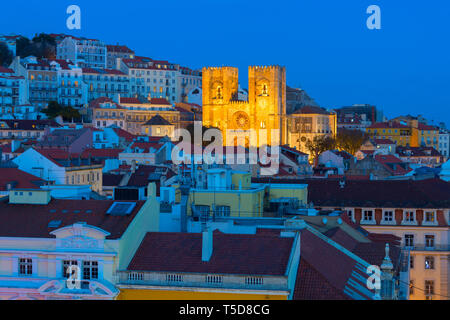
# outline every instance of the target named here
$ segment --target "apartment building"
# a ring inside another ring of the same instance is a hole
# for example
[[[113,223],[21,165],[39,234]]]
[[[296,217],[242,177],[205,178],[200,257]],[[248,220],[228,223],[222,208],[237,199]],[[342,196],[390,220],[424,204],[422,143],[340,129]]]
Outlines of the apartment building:
[[[300,151],[309,154],[309,150],[305,147],[308,140],[312,140],[317,136],[329,136],[334,137],[337,132],[337,124],[336,113],[332,112],[329,112],[322,108],[313,106],[305,106],[288,115],[288,145],[293,148],[295,148]]]
[[[402,248],[410,251],[410,299],[415,300],[431,299],[436,300],[448,299],[450,295],[450,219],[450,183],[439,179],[392,181],[383,181],[331,180],[308,180],[308,200],[312,202],[316,209],[327,210],[341,210],[357,225],[372,233],[380,233],[394,235],[402,239]]]
[[[156,198],[155,185],[148,185],[148,201],[78,200],[51,199],[50,191],[36,188],[14,189],[9,192],[9,196],[0,202],[0,299],[5,300],[89,299],[102,300],[115,299],[120,292],[116,287],[117,279],[116,272],[126,268],[147,232],[157,232],[159,228],[159,208]],[[30,220],[34,223],[23,223]]]
[[[128,97],[130,96],[129,76],[120,71],[112,69],[103,69],[83,68],[83,81],[87,87],[87,101],[88,103],[96,99],[103,97],[107,97],[115,101],[119,101],[119,96]]]
[[[95,39],[80,38],[71,36],[67,36],[57,44],[57,59],[70,60],[82,68],[106,68],[107,60],[107,50],[106,46],[102,41]]]
[[[191,70],[169,62],[160,60],[153,60],[150,58],[137,56],[133,59],[123,59],[121,60],[119,69],[130,77],[131,95],[138,95],[149,96],[153,98],[163,98],[167,100],[171,103],[179,102],[183,102],[190,90],[197,86],[201,85],[201,72]]]
[[[395,237],[365,235],[352,227],[338,217],[330,218],[329,228],[324,233],[311,225],[324,225],[319,220],[310,225],[301,217],[264,220],[247,218],[243,219],[229,217],[207,222],[203,231],[147,233],[127,268],[119,273],[119,299],[127,300],[131,299],[246,300],[361,300],[384,299],[405,299],[406,286],[398,284],[395,280],[403,276],[399,259],[401,255]],[[368,274],[366,271],[369,265],[379,265],[382,273],[381,288],[376,290],[367,287]],[[344,245],[341,240],[342,236],[347,240]]]
[[[56,128],[61,127],[59,124],[52,120],[8,120],[2,119],[0,122],[0,140],[4,140],[6,142],[14,140],[31,139],[41,139],[47,131],[48,132],[52,128]]]
[[[24,105],[28,103],[27,96],[27,85],[26,80],[24,76],[18,76],[14,74],[14,70],[0,66],[0,114],[14,114],[14,106]]]
[[[99,193],[102,191],[102,170],[104,165],[80,154],[73,154],[63,150],[54,148],[38,149],[30,148],[12,160],[18,167],[21,170],[39,177],[44,180],[49,181],[59,185],[90,185],[92,191]]]
[[[117,59],[134,59],[135,55],[135,52],[126,46],[117,44],[118,45],[108,45],[106,46],[107,50],[107,68],[110,69],[117,69],[118,65],[117,64]]]
[[[128,125],[127,120],[127,109],[112,100],[112,99],[104,97],[100,97],[90,102],[89,107],[91,111],[92,115],[92,122],[95,128],[102,129],[112,126],[112,125],[121,128],[127,129]]]
[[[83,80],[83,69],[69,61],[60,60],[59,62],[60,67],[57,72],[58,86],[58,103],[64,106],[70,106],[79,108],[87,104],[87,86]]]
[[[148,96],[147,98],[141,96],[140,98],[130,97],[119,97],[119,104],[127,109],[126,114],[127,127],[124,129],[132,134],[139,135],[142,133],[142,125],[155,116],[159,115],[167,121],[175,126],[175,128],[179,128],[180,120],[180,112],[169,102],[163,98],[156,98]]]
[[[446,159],[448,159],[450,156],[450,131],[444,129],[440,129],[439,134],[439,141],[438,150],[441,155]]]
[[[177,93],[176,102],[183,102],[188,103],[188,96],[191,91],[197,88],[202,86],[202,72],[198,70],[193,70],[189,68],[185,67],[179,67],[179,71],[176,76],[177,88],[178,88]]]
[[[404,124],[401,124],[397,122],[391,121],[389,122],[380,122],[374,123],[370,126],[366,128],[366,131],[371,138],[380,139],[388,139],[395,142],[399,146],[407,146],[411,145],[412,128]]]
[[[23,59],[16,57],[9,68],[13,69],[16,75],[25,77],[27,79],[28,87],[28,102],[41,109],[46,107],[50,101],[58,101],[58,71],[61,67],[58,61],[54,60],[40,59],[31,56]]]

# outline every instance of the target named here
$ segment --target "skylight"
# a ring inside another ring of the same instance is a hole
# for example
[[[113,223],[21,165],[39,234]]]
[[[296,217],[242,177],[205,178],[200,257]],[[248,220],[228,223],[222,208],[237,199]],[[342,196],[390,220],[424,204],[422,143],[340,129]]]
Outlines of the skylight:
[[[135,202],[114,202],[109,209],[108,208],[107,214],[114,215],[129,215],[132,211],[134,208],[136,204]]]
[[[56,228],[60,226],[61,224],[61,220],[53,220],[48,223],[48,228]]]

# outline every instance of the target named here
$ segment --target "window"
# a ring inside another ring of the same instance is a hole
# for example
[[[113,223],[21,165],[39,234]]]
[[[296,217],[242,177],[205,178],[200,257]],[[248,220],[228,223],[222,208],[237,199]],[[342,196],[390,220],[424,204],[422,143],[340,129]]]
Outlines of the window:
[[[215,210],[215,215],[218,217],[226,217],[230,216],[230,206],[217,206]]]
[[[428,211],[426,212],[425,213],[425,220],[426,222],[430,222],[430,223],[435,221],[434,212],[432,211]]]
[[[414,235],[410,234],[405,234],[405,246],[408,247],[413,247],[414,245]]]
[[[32,275],[33,271],[32,270],[32,259],[30,258],[20,258],[19,261],[19,275]]]
[[[405,211],[404,214],[404,221],[407,222],[413,222],[415,221],[414,212],[415,211]]]
[[[435,239],[434,235],[425,235],[425,244],[426,248],[432,248],[434,247]]]
[[[365,210],[363,213],[363,220],[368,221],[372,221],[373,219],[373,211],[371,210]]]
[[[434,295],[434,281],[432,280],[425,280],[425,292],[426,300],[430,300],[432,299],[432,295]]]
[[[410,269],[414,269],[414,256],[410,255]]]
[[[434,257],[430,256],[426,256],[425,259],[425,269],[434,269]]]
[[[392,222],[393,220],[393,211],[385,211],[384,214],[384,219],[382,219],[386,222]]]
[[[87,280],[94,279],[98,279],[98,262],[96,261],[83,261],[83,279]]]
[[[63,277],[68,278],[69,278],[69,273],[68,275],[67,271],[70,266],[77,266],[78,264],[79,263],[75,260],[63,260],[63,269],[62,271]],[[74,275],[75,271],[76,270],[72,270],[71,276],[72,275]]]

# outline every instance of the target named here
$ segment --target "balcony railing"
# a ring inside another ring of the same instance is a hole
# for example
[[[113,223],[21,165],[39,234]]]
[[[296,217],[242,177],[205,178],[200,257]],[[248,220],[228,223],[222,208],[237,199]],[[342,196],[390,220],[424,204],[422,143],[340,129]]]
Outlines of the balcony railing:
[[[165,286],[200,287],[237,289],[270,290],[288,290],[287,277],[277,276],[255,276],[233,275],[185,273],[149,272],[119,271],[119,285],[142,285]]]
[[[424,244],[416,244],[418,245],[410,246],[405,246],[405,248],[410,250],[413,251],[450,251],[450,245],[448,244],[439,244],[432,246],[428,246]]]

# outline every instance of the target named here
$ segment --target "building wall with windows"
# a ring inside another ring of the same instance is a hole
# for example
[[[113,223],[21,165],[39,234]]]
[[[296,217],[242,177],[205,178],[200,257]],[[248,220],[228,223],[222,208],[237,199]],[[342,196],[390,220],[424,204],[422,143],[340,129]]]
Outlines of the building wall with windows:
[[[66,69],[62,69],[58,70],[57,74],[58,84],[58,103],[64,106],[70,106],[79,108],[83,106],[87,103],[87,85],[83,82],[83,78],[82,69],[74,65],[70,65],[70,67]]]
[[[450,294],[449,284],[450,280],[450,244],[449,209],[436,208],[432,209],[412,208],[369,208],[347,207],[343,209],[354,222],[358,224],[368,231],[373,233],[392,234],[402,239],[402,247],[410,251],[410,280],[415,288],[411,288],[409,300],[423,300],[427,299],[440,300],[447,300]],[[425,281],[433,285],[433,292],[425,293]]]
[[[87,87],[87,101],[88,103],[98,98],[107,97],[118,102],[121,96],[126,97],[130,97],[130,91],[129,76],[118,70],[104,69],[83,68],[83,81]]]
[[[66,36],[57,46],[57,59],[70,60],[82,68],[88,67],[91,68],[106,68],[107,58],[107,52],[105,44],[99,40],[94,39],[78,38],[70,36]]]
[[[441,130],[439,133],[438,150],[445,159],[448,159],[450,156],[450,132],[449,132],[445,130]]]
[[[306,146],[309,141],[313,141],[315,137],[324,137],[326,136],[335,137],[337,133],[337,120],[335,112],[329,112],[322,108],[309,106],[304,106],[288,116],[288,143],[290,147],[295,148],[300,151],[309,154],[310,152]]]
[[[99,223],[73,222],[79,218],[73,215],[94,216],[103,220],[109,218],[109,213],[118,202],[111,201],[85,200],[81,203],[74,200],[53,200],[49,202],[37,204],[29,204],[33,214],[41,214],[41,217],[32,228],[18,232],[12,236],[5,235],[5,229],[0,230],[0,300],[34,300],[57,299],[115,299],[120,292],[115,286],[118,280],[115,273],[119,270],[125,269],[143,238],[146,232],[157,232],[159,227],[159,207],[157,202],[155,184],[150,184],[149,189],[149,199],[146,201],[130,202],[132,219],[125,215],[115,217],[116,222],[115,226]],[[0,203],[0,221],[4,226],[14,209],[14,203]],[[80,278],[79,287],[67,281],[68,276],[67,271],[70,266],[76,270],[79,266]],[[48,211],[52,212],[54,220],[46,215]],[[22,215],[31,214],[24,212],[16,212]],[[62,216],[66,216],[63,223]],[[92,222],[91,218],[84,218]]]

